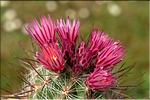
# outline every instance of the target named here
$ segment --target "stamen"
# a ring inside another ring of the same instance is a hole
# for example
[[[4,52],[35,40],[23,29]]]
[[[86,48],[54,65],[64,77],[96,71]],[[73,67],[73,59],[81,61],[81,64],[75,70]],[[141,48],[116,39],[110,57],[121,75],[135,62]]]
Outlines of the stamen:
[[[57,59],[57,57],[53,55],[52,58],[55,62]]]

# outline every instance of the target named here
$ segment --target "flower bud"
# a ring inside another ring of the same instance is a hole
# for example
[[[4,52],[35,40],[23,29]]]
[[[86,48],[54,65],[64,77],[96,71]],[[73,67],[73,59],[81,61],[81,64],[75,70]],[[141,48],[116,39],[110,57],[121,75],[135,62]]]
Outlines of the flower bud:
[[[94,69],[96,70],[88,76],[85,83],[86,83],[87,87],[92,90],[95,91],[104,91],[112,87],[114,84],[116,80],[112,75],[113,74],[106,72],[108,71],[98,69]]]

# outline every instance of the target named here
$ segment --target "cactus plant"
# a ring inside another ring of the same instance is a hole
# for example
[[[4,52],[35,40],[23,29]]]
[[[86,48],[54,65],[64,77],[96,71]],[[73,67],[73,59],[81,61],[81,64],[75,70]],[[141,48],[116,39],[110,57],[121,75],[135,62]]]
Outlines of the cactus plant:
[[[71,21],[69,17],[67,17],[66,21],[63,19],[57,20],[56,22],[49,17],[42,17],[40,20],[40,24],[36,19],[30,24],[26,27],[26,29],[31,37],[32,37],[39,46],[39,50],[35,54],[34,60],[21,59],[26,65],[30,66],[29,72],[23,80],[24,82],[23,88],[21,92],[17,94],[16,93],[17,97],[21,96],[25,96],[31,99],[89,99],[120,98],[124,98],[129,97],[121,92],[126,88],[119,87],[119,82],[120,76],[122,76],[126,71],[130,70],[130,67],[123,68],[124,64],[117,70],[115,66],[122,61],[124,57],[125,51],[122,45],[119,41],[116,41],[109,37],[108,34],[98,29],[93,29],[88,42],[82,40],[79,44],[76,43],[79,33],[80,22],[77,20]]]

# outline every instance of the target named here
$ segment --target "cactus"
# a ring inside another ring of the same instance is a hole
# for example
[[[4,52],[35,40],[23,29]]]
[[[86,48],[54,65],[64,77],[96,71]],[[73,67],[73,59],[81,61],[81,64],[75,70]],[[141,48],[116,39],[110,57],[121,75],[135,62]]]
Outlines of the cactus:
[[[113,70],[113,73],[118,80],[116,84],[110,88],[104,91],[93,91],[87,86],[86,85],[85,81],[87,78],[88,74],[83,74],[77,77],[75,76],[73,76],[73,74],[66,71],[64,71],[60,73],[59,74],[52,71],[50,71],[44,68],[43,65],[41,65],[37,63],[34,66],[31,62],[30,64],[30,60],[22,59],[20,60],[30,66],[29,70],[30,70],[26,75],[25,79],[24,80],[23,79],[24,83],[22,87],[22,91],[15,95],[18,95],[17,99],[18,98],[22,96],[25,97],[32,99],[107,99],[112,98],[110,99],[127,98],[131,98],[131,97],[123,93],[123,90],[125,90],[129,87],[127,86],[120,86],[120,84],[117,84],[121,81],[120,76],[121,76],[130,70],[131,70],[133,65],[126,67],[124,62],[117,70]]]
[[[36,19],[30,24],[26,27],[26,29],[31,37],[35,40],[39,47],[39,51],[36,51],[34,59],[29,59],[21,58],[20,60],[26,65],[30,66],[29,73],[25,75],[25,79],[21,78],[24,83],[21,92],[13,95],[19,97],[23,96],[32,99],[102,99],[109,98],[113,99],[130,97],[122,92],[122,91],[126,89],[126,86],[120,86],[119,82],[121,76],[123,76],[126,72],[130,70],[130,67],[124,67],[124,62],[117,71],[116,65],[123,60],[124,56],[124,49],[119,41],[115,41],[111,38],[104,32],[98,29],[94,29],[91,33],[89,42],[81,41],[79,45],[76,43],[79,32],[80,23],[78,20],[74,20],[72,24],[71,19],[70,21],[69,16],[66,21],[62,19],[54,21],[50,18],[42,17],[40,24]],[[58,33],[58,35],[55,34]]]
[[[71,74],[72,73],[67,73],[65,72],[58,74],[55,73],[47,70],[42,67],[44,66],[37,66],[39,67],[35,69],[37,70],[39,74],[34,70],[31,70],[30,74],[27,75],[27,81],[31,83],[31,84],[35,84],[33,85],[33,89],[31,86],[27,87],[26,86],[26,91],[31,90],[31,88],[32,88],[34,92],[29,93],[31,94],[28,96],[33,99],[37,98],[40,99],[73,99],[77,98],[79,99],[84,97],[86,93],[86,86],[83,84],[83,80],[79,78],[77,79],[69,74]],[[83,94],[82,95],[82,96],[79,95]],[[40,73],[40,77],[39,75]]]
[[[121,90],[121,87],[118,85],[114,86],[106,91],[92,91],[86,86],[85,81],[85,80],[87,76],[86,74],[81,75],[77,77],[73,76],[72,73],[64,72],[62,72],[58,74],[54,72],[48,70],[43,67],[43,65],[35,64],[35,66],[34,66],[28,61],[26,61],[25,59],[22,61],[27,62],[27,64],[32,68],[26,76],[24,80],[24,83],[22,88],[22,92],[19,93],[18,96],[23,96],[27,97],[31,99],[86,99],[84,98],[91,99],[98,99],[111,98],[110,96],[106,96],[106,94],[117,95],[112,98],[129,98],[129,96],[122,93],[122,94],[118,92],[117,94],[111,91],[115,91],[116,93],[115,87],[117,90],[117,88]],[[123,72],[127,71],[128,67],[126,68],[122,68],[117,71],[117,73],[118,75],[121,71],[121,76]],[[125,86],[124,88],[126,88]],[[23,94],[20,94],[21,93]]]

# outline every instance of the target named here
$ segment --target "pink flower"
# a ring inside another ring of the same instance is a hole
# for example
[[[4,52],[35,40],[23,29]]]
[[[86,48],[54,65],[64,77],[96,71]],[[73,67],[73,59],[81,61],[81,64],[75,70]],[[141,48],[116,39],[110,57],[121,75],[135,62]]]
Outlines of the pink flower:
[[[67,55],[66,59],[67,57],[71,57],[73,56],[75,52],[75,48],[76,42],[79,32],[80,22],[76,20],[73,20],[73,24],[71,21],[69,18],[69,16],[66,21],[62,19],[58,20],[57,21],[57,31],[61,40],[62,44],[62,47],[64,54],[65,57]]]
[[[104,91],[112,87],[113,87],[116,82],[115,76],[114,78],[110,72],[109,74],[106,70],[102,70],[97,68],[98,69],[95,69],[93,73],[92,73],[87,77],[86,82],[85,82],[88,88],[94,91]]]
[[[51,44],[47,44],[47,46],[42,46],[41,51],[42,52],[37,53],[36,57],[38,61],[42,64],[43,64],[46,69],[51,70],[58,73],[64,69],[64,66],[65,62],[63,58],[62,53],[57,44],[53,44],[49,43]]]
[[[42,46],[48,43],[55,42],[56,42],[55,31],[55,25],[51,18],[49,16],[47,20],[47,18],[43,16],[40,21],[41,21],[39,24],[37,20],[35,20],[30,24],[26,27],[26,29],[30,35],[34,38],[39,45]]]
[[[88,49],[85,42],[83,40],[80,44],[80,45],[72,62],[73,62],[73,66],[74,65],[72,69],[74,73],[78,73],[78,74],[82,72],[86,69],[87,69],[89,65],[91,60],[92,60],[91,57],[90,51]]]
[[[123,59],[124,55],[124,49],[119,42],[114,42],[112,45],[108,46],[98,53],[97,62],[96,63],[96,67],[100,67],[102,69],[107,69],[115,67],[113,66],[115,65],[121,61]]]
[[[83,66],[84,67],[83,70],[87,65],[88,67],[88,65],[90,61],[89,57],[90,58],[89,52],[84,41],[83,40],[80,44],[79,49],[78,47],[78,51],[77,54],[76,52],[79,63],[79,65]]]
[[[63,58],[62,53],[59,47],[56,39],[55,32],[56,27],[54,23],[50,17],[48,17],[48,20],[46,17],[42,17],[39,24],[37,20],[35,20],[30,24],[26,27],[26,29],[29,33],[36,41],[39,44],[40,48],[40,52],[37,53],[36,56],[37,59],[46,69],[51,70],[55,72],[59,72],[64,69],[64,66],[65,62]]]
[[[113,40],[104,32],[99,30],[100,29],[94,29],[91,33],[91,35],[89,43],[89,50],[91,50],[93,55],[93,58],[95,58],[99,51],[103,50],[104,48],[112,44],[113,44]]]

